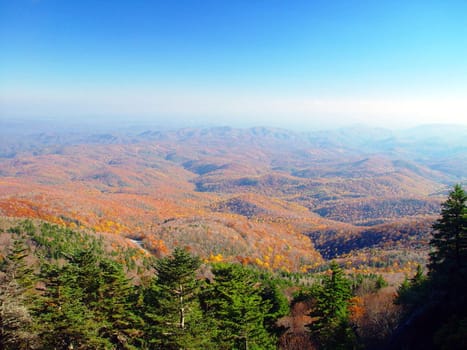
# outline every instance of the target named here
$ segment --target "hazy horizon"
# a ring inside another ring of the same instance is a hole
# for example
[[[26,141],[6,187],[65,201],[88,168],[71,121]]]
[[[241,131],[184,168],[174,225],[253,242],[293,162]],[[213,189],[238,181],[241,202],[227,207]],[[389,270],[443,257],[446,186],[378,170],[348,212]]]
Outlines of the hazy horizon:
[[[467,125],[463,124],[441,123],[424,123],[408,125],[388,126],[380,126],[367,123],[329,124],[321,123],[302,125],[265,123],[261,124],[254,121],[250,123],[242,122],[221,123],[196,121],[188,122],[167,119],[163,121],[126,118],[90,118],[70,119],[64,118],[15,117],[11,118],[0,118],[0,134],[30,135],[50,132],[58,134],[81,133],[89,135],[103,133],[136,134],[147,131],[175,131],[189,128],[200,129],[233,128],[231,129],[245,130],[257,128],[264,128],[274,130],[282,130],[299,134],[304,133],[327,132],[351,130],[359,130],[360,132],[385,131],[396,135],[404,132],[429,130],[440,134],[446,133],[445,137],[456,134],[465,134],[467,130]]]
[[[395,129],[407,128],[427,124],[448,124],[467,125],[467,27],[465,23],[467,3],[454,0],[439,2],[413,1],[409,2],[389,1],[370,3],[363,1],[292,1],[240,1],[236,2],[196,1],[165,2],[153,1],[98,3],[93,1],[65,2],[50,0],[0,0],[0,120],[73,120],[78,123],[170,124],[176,126],[214,126],[227,125],[235,127],[268,126],[290,129],[327,129],[358,124]]]

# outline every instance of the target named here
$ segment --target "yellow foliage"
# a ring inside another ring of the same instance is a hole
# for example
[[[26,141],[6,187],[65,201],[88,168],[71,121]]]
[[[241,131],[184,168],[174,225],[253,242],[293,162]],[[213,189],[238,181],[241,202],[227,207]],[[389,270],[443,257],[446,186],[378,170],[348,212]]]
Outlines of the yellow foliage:
[[[222,254],[218,253],[220,254],[215,255],[211,254],[208,260],[208,262],[222,262],[224,259],[222,255]]]

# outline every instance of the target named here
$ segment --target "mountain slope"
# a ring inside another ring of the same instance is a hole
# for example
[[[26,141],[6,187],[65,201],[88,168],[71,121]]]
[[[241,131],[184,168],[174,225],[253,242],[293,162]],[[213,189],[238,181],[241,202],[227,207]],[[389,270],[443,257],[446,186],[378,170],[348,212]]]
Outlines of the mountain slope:
[[[389,228],[396,222],[405,222],[409,225],[437,214],[446,188],[445,183],[465,179],[465,156],[462,152],[453,154],[454,160],[464,159],[455,171],[436,152],[421,159],[414,142],[403,151],[394,151],[405,145],[388,132],[380,130],[363,134],[354,129],[339,132],[304,134],[269,128],[235,129],[228,127],[128,133],[77,134],[67,138],[65,134],[40,134],[31,136],[27,143],[11,141],[9,146],[13,153],[4,152],[0,162],[0,214],[7,216],[34,217],[73,226],[80,226],[142,239],[150,250],[158,254],[164,254],[177,245],[189,246],[207,258],[221,254],[223,259],[250,262],[268,267],[296,270],[317,265],[323,260],[307,236],[310,232],[329,233],[327,238],[319,235],[329,245],[338,246],[341,253],[375,245],[366,232],[378,232],[379,227],[387,235],[397,237],[402,230]],[[333,243],[333,237],[339,237],[339,243]],[[315,240],[320,248],[327,245],[319,242]],[[389,142],[395,147],[386,147]]]

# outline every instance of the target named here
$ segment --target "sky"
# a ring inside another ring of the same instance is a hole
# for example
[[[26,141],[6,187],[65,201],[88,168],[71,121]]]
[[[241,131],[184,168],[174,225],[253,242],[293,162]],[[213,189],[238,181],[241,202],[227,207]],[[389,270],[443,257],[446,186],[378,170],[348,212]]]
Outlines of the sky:
[[[190,125],[203,124],[243,126],[258,125],[303,128],[331,127],[361,123],[394,128],[431,123],[467,124],[467,0],[411,1],[295,0],[126,0],[0,0],[0,119],[40,119],[122,121],[149,121]]]

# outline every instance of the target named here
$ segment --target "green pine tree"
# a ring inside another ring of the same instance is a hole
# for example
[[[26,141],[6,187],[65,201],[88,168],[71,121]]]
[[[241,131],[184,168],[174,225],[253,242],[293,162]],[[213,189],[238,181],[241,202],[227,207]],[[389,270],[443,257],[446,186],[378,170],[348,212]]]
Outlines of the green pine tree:
[[[322,284],[314,287],[313,293],[316,303],[310,316],[315,319],[309,326],[313,340],[319,344],[322,349],[331,349],[335,350],[342,349],[353,349],[357,346],[355,333],[350,325],[348,307],[352,296],[351,289],[351,281],[345,277],[344,273],[337,263],[331,262],[331,275],[324,277]]]
[[[288,301],[284,294],[280,290],[276,280],[275,280],[269,275],[265,275],[266,279],[262,278],[262,284],[260,292],[261,297],[266,304],[270,306],[265,315],[264,321],[264,325],[267,330],[274,338],[278,339],[288,328],[281,326],[277,326],[277,320],[282,317],[287,315],[290,310]]]
[[[145,316],[147,327],[146,331],[147,343],[151,349],[177,350],[184,349],[209,349],[211,337],[207,326],[200,308],[199,299],[200,282],[196,277],[196,273],[201,263],[199,258],[191,255],[183,249],[178,248],[173,251],[172,256],[158,260],[155,266],[157,278],[145,292]]]
[[[78,279],[78,274],[75,266],[68,264],[61,266],[54,264],[43,263],[42,268],[41,276],[45,285],[45,291],[35,310],[36,315],[40,329],[40,336],[43,342],[43,347],[47,349],[102,349],[111,348],[111,343],[105,339],[101,338],[98,331],[102,327],[102,323],[97,322],[92,312],[83,302],[84,290],[79,286]]]
[[[430,243],[433,250],[430,255],[429,274],[433,292],[432,302],[442,305],[444,315],[437,314],[437,319],[444,321],[434,336],[434,343],[441,349],[459,349],[467,347],[467,295],[466,291],[467,287],[467,194],[460,185],[456,185],[449,195],[447,200],[442,204],[441,217],[433,226],[433,237]]]
[[[452,278],[463,280],[467,285],[467,194],[460,185],[456,185],[453,190],[449,193],[448,199],[442,204],[441,217],[433,226],[434,231],[432,240],[430,242],[433,251],[430,255],[430,273],[437,281],[448,283],[452,283]]]
[[[429,298],[430,288],[429,281],[423,272],[423,268],[418,264],[416,273],[410,280],[407,276],[399,287],[397,291],[395,302],[397,304],[405,305],[404,306],[406,312],[410,312],[414,309],[422,305],[427,302],[427,298]]]
[[[32,269],[25,259],[29,256],[29,250],[25,242],[25,237],[21,230],[10,232],[16,235],[9,253],[5,259],[2,270],[0,281],[0,348],[6,350],[13,349],[17,350],[33,348],[38,342],[38,338],[34,328],[34,321],[30,312],[29,308],[35,297],[34,288],[35,279]]]
[[[424,348],[445,349],[465,349],[467,345],[467,295],[466,291],[467,283],[467,195],[460,185],[456,185],[442,205],[441,216],[433,225],[433,237],[430,242],[431,248],[428,277],[424,276],[420,266],[414,278],[404,282],[399,289],[396,301],[401,304],[406,312],[405,324],[403,329],[406,334],[402,337],[394,340],[395,345],[399,342],[398,348],[409,348],[420,349]],[[423,335],[424,342],[417,341]]]
[[[26,261],[31,252],[26,242],[26,236],[21,230],[15,234],[12,246],[5,260],[6,265],[4,269],[6,275],[8,275],[10,279],[15,280],[24,292],[31,292],[33,289],[35,281],[35,276],[31,264]]]
[[[214,281],[211,285],[203,294],[203,304],[207,315],[216,321],[218,332],[216,338],[218,349],[236,349],[240,350],[257,349],[274,349],[274,338],[269,335],[265,327],[265,321],[272,306],[262,298],[260,284],[256,276],[252,271],[237,264],[216,264],[211,268],[214,275]]]
[[[90,306],[96,318],[103,321],[104,325],[99,331],[100,336],[104,337],[110,340],[116,349],[136,349],[139,343],[139,339],[142,335],[142,330],[143,326],[142,319],[135,315],[134,308],[130,303],[133,297],[134,287],[130,285],[129,281],[125,275],[122,265],[104,257],[100,262],[98,267],[99,271],[95,278],[99,280],[98,291],[98,299]]]
[[[93,315],[93,321],[99,325],[98,332],[99,337],[113,344],[116,349],[131,349],[136,341],[141,332],[135,327],[142,326],[141,320],[133,313],[132,308],[129,304],[132,289],[126,276],[122,265],[107,258],[100,252],[90,248],[86,248],[81,250],[77,250],[70,258],[69,266],[73,271],[76,277],[73,284],[76,289],[81,291],[80,300]]]

